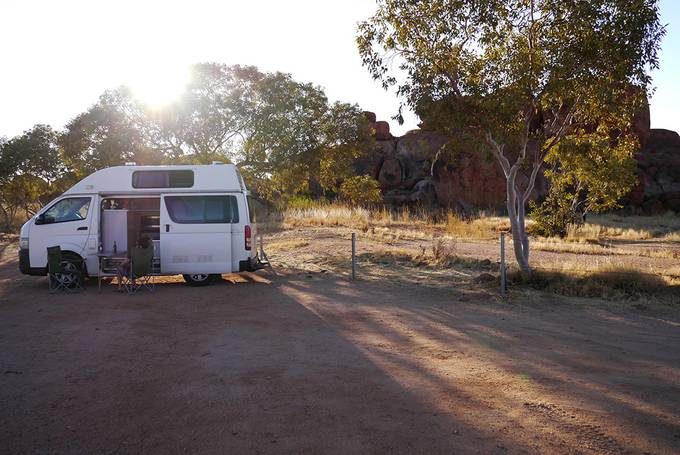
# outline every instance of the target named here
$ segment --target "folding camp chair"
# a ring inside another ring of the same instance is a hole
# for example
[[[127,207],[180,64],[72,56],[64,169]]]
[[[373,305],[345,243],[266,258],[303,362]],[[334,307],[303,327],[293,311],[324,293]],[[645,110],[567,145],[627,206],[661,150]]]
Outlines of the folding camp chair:
[[[81,281],[81,268],[78,267],[78,263],[70,260],[63,261],[60,246],[47,247],[48,265],[48,279],[50,294],[59,291],[69,291],[82,290]]]
[[[153,248],[144,248],[134,247],[131,251],[129,274],[123,279],[123,285],[129,294],[133,294],[143,287],[151,292],[155,292],[155,284],[151,281],[152,275]]]

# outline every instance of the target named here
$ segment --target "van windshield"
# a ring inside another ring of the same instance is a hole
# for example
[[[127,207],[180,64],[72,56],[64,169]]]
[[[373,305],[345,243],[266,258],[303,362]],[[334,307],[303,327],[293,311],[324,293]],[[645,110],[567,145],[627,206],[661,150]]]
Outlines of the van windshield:
[[[47,210],[43,215],[44,222],[49,223],[55,223],[82,220],[87,218],[90,202],[90,197],[80,197],[76,198],[68,198],[60,200]]]

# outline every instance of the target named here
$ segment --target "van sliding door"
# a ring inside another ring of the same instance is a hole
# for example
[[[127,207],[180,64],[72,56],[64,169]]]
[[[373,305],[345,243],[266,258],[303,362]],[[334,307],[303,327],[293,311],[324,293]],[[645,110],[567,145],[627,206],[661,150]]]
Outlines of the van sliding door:
[[[161,272],[165,274],[188,274],[195,273],[210,274],[231,272],[231,237],[232,223],[238,223],[238,215],[236,197],[232,195],[220,194],[194,194],[161,194],[160,225],[160,240]]]

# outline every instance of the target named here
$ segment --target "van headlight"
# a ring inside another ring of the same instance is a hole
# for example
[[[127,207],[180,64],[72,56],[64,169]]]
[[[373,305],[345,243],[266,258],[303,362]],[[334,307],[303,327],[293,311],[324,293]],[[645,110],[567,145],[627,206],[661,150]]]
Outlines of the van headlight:
[[[20,238],[19,244],[19,248],[23,250],[27,250],[29,247],[29,238]]]

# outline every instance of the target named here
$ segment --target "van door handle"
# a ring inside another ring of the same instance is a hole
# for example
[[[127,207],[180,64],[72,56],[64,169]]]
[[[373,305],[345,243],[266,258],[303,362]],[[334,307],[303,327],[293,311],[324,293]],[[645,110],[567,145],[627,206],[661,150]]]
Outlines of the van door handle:
[[[169,232],[169,228],[170,228],[169,224],[166,224],[165,227],[165,232]]]
[[[84,226],[80,227],[78,227],[77,230],[80,231],[84,230],[88,230],[88,227]]]

